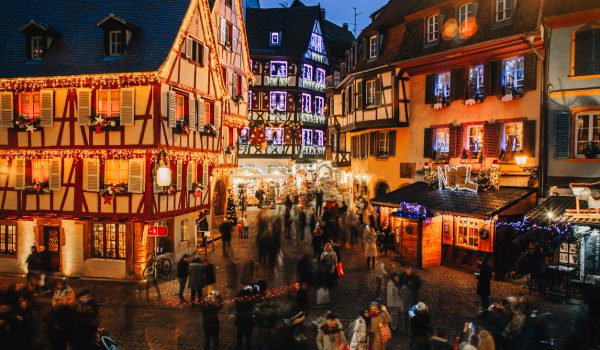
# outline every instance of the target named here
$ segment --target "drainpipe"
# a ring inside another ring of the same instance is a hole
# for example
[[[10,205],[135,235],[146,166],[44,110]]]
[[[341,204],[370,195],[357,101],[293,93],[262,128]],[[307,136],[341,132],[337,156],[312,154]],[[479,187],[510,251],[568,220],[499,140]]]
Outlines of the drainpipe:
[[[538,200],[544,197],[546,192],[545,188],[547,183],[548,173],[548,163],[549,151],[547,141],[549,119],[548,110],[548,85],[549,65],[550,43],[552,31],[550,27],[545,25],[543,17],[541,15],[544,4],[544,0],[541,0],[540,17],[538,17],[538,25],[543,26],[544,30],[544,55],[542,77],[542,87],[540,105],[540,136],[539,141],[540,157],[538,167]]]

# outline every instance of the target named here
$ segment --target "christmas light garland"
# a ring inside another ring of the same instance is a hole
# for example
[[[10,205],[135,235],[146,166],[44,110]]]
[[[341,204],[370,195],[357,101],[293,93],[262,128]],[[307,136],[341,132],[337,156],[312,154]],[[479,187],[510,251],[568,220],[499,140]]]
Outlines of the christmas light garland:
[[[68,87],[72,88],[85,87],[100,88],[104,87],[119,88],[134,85],[145,85],[160,82],[160,79],[156,72],[134,72],[136,73],[98,74],[74,75],[66,76],[36,77],[0,79],[0,91],[10,90],[18,92],[23,91],[39,90],[46,88],[64,88]]]

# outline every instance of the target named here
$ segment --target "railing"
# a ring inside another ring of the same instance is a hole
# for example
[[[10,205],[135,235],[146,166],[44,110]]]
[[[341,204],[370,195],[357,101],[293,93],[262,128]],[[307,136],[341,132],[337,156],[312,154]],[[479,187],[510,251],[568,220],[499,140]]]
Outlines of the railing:
[[[322,124],[323,125],[327,124],[327,119],[325,116],[321,115],[306,113],[299,113],[299,117],[300,121],[308,123],[318,124]]]
[[[291,77],[279,77],[265,76],[264,83],[265,86],[289,86],[289,85],[291,81]]]
[[[297,150],[296,154],[300,155],[304,158],[305,157],[324,157],[325,155],[326,148],[324,146],[302,145],[298,145],[296,150]]]
[[[273,156],[277,157],[282,156],[287,156],[291,157],[293,148],[291,144],[277,145],[268,145],[264,150],[262,144],[238,144],[238,156],[244,158],[244,157],[265,156]]]
[[[336,152],[333,152],[332,157],[332,166],[337,167],[343,167],[350,166],[351,164],[351,156],[350,152],[340,151]]]
[[[302,78],[299,78],[299,86],[303,88],[309,89],[317,91],[323,91],[325,88],[325,84],[310,80],[306,80]]]

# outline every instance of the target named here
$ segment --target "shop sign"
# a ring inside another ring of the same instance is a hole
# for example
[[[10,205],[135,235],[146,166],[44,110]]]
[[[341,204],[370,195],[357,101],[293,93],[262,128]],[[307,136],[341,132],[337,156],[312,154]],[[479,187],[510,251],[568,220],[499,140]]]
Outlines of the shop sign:
[[[440,189],[455,190],[466,190],[474,192],[477,192],[478,188],[477,183],[471,181],[471,166],[460,166],[450,167],[447,165],[443,168],[438,166],[438,180]]]
[[[167,237],[168,235],[168,227],[166,226],[149,226],[148,231],[148,236],[151,237]]]

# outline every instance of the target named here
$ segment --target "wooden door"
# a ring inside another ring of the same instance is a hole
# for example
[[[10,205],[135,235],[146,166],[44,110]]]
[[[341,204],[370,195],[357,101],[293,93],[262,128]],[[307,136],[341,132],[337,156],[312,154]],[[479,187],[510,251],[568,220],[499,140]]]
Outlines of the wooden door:
[[[44,236],[43,238],[45,247],[49,254],[51,262],[50,267],[50,271],[54,271],[56,272],[60,271],[60,263],[61,259],[60,255],[61,251],[60,233],[60,227],[54,226],[44,226],[44,231],[43,229]]]

